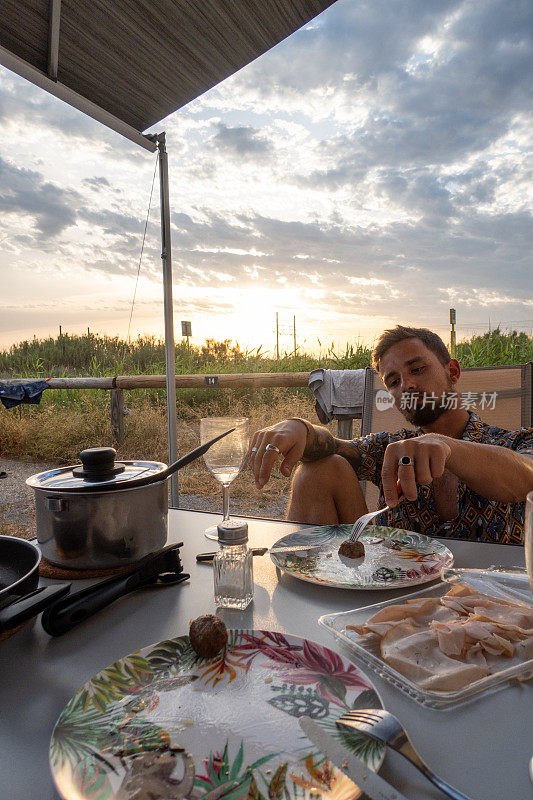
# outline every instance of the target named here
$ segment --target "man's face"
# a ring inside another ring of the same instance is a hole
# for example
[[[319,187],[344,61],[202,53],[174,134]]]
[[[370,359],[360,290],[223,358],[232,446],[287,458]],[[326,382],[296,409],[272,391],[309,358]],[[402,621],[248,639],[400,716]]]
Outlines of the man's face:
[[[457,377],[452,365],[457,362],[450,361],[448,365],[443,365],[434,353],[425,346],[421,340],[413,338],[403,341],[389,348],[381,359],[379,371],[385,385],[394,398],[397,407],[409,422],[417,426],[426,426],[436,421],[446,410],[441,401],[444,393],[453,392]],[[424,392],[427,397],[424,404]]]

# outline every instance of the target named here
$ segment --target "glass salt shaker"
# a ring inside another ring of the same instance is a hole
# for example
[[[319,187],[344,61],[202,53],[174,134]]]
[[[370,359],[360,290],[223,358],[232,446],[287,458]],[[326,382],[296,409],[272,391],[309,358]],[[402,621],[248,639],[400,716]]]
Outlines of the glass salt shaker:
[[[227,520],[222,522],[217,526],[218,534],[219,550],[216,554],[213,561],[214,588],[215,602],[217,606],[242,610],[246,608],[253,598],[253,553],[247,548],[248,534],[248,527],[246,522],[239,520]]]

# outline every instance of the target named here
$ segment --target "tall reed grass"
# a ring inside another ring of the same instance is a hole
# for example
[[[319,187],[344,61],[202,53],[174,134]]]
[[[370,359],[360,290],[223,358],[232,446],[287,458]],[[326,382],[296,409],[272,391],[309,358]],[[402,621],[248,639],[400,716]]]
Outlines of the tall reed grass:
[[[163,374],[165,370],[165,341],[151,337],[140,337],[130,342],[118,338],[90,334],[82,336],[65,334],[55,338],[25,340],[0,353],[0,377],[28,377],[97,376],[147,374]],[[299,350],[295,353],[285,352],[278,359],[263,353],[261,348],[243,350],[237,342],[207,340],[204,345],[196,346],[180,341],[176,343],[176,373],[181,374],[220,372],[284,372],[309,371],[318,367],[341,369],[354,369],[370,365],[372,348],[359,342],[345,344],[345,351],[336,351],[333,345],[313,355]],[[533,337],[524,332],[504,331],[499,328],[457,343],[457,356],[464,367],[484,366],[524,363],[533,359]]]
[[[459,343],[457,347],[457,357],[463,368],[488,366],[522,364],[533,360],[533,337],[524,332],[511,331],[506,333],[497,328],[493,330]]]

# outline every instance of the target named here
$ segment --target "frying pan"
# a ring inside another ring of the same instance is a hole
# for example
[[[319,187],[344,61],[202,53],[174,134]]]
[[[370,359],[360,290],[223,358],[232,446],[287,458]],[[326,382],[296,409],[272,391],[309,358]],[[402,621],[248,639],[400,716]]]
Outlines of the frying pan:
[[[34,544],[23,539],[10,536],[0,535],[0,635],[11,630],[37,614],[54,601],[68,592],[71,584],[61,584],[38,589],[39,573],[39,565],[41,558],[41,552]]]

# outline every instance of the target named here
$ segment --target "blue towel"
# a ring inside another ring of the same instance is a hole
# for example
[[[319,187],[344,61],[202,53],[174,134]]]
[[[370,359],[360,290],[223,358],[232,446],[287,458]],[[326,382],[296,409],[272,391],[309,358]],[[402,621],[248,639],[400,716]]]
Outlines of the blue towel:
[[[45,379],[28,383],[8,384],[0,385],[0,400],[5,408],[11,408],[20,404],[39,404],[44,390],[49,387]]]

